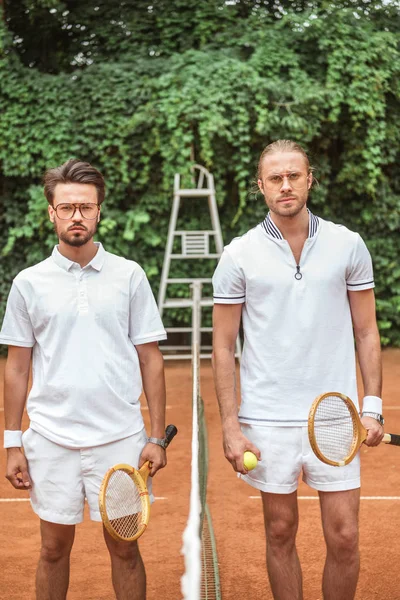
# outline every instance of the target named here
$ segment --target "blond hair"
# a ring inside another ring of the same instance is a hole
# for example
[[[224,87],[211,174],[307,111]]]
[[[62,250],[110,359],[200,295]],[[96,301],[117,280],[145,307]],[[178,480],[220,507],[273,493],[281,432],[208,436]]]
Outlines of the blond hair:
[[[312,168],[310,165],[309,159],[304,149],[300,145],[293,141],[285,139],[281,139],[267,145],[262,152],[259,159],[257,171],[257,179],[262,179],[261,174],[263,161],[266,155],[278,152],[296,152],[301,154],[305,158],[308,173],[312,172]]]

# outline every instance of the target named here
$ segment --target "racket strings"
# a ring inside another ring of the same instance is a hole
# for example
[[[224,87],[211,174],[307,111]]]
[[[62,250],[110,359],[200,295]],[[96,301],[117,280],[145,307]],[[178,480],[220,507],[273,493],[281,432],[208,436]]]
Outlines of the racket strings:
[[[314,421],[314,430],[315,440],[320,451],[327,459],[338,462],[342,461],[350,455],[358,438],[358,431],[354,422],[349,408],[342,398],[335,396],[326,396],[319,404],[315,412]]]
[[[113,528],[121,537],[126,538],[132,537],[141,529],[143,522],[142,516],[143,510],[143,504],[140,490],[134,482],[129,474],[121,470],[117,470],[111,476],[107,487],[105,499],[108,518]]]

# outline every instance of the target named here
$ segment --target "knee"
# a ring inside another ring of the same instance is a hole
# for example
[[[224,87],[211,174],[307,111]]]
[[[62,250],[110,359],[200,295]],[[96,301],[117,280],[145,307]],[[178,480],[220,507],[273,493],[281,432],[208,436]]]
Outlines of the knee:
[[[357,555],[358,551],[358,527],[345,526],[332,531],[327,543],[329,551],[334,554],[343,561],[349,561],[351,557]]]
[[[137,542],[116,542],[109,545],[108,548],[112,559],[116,559],[120,561],[123,561],[129,564],[134,568],[141,559]]]
[[[276,520],[267,524],[266,529],[267,542],[270,546],[278,549],[294,545],[297,531],[297,522],[289,520]]]
[[[72,544],[63,540],[54,540],[49,541],[42,541],[41,553],[40,555],[41,559],[49,563],[55,563],[65,558],[69,557],[72,548]]]

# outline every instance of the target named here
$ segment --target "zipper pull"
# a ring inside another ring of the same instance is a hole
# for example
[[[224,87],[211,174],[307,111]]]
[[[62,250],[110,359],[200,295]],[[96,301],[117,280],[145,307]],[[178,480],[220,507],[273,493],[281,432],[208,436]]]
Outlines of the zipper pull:
[[[303,275],[302,274],[300,271],[300,265],[296,265],[296,268],[297,270],[294,276],[296,280],[301,280]]]

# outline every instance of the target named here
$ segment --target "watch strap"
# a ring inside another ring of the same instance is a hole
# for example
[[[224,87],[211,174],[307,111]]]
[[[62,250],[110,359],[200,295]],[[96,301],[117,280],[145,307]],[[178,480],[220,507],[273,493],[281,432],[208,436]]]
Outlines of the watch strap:
[[[384,423],[384,419],[382,415],[381,414],[368,411],[364,411],[361,413],[361,417],[370,417],[376,419],[382,426]]]
[[[168,443],[166,438],[162,438],[148,437],[147,440],[148,443],[152,443],[160,446],[165,449],[167,447]]]

